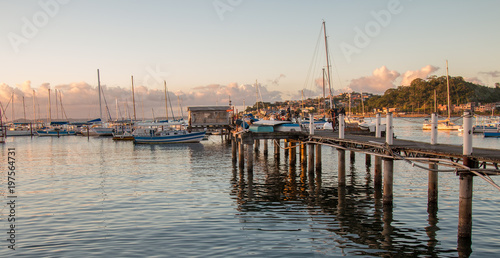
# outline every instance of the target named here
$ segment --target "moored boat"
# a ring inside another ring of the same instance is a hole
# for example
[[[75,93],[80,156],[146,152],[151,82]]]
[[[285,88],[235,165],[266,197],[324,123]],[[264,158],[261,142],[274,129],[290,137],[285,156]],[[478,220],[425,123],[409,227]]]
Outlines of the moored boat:
[[[484,132],[483,135],[485,137],[500,137],[500,131],[493,132],[489,131],[491,132]]]
[[[186,130],[176,130],[156,131],[153,129],[149,129],[149,135],[134,135],[134,143],[139,144],[154,144],[177,143],[199,143],[204,137],[206,133],[205,131],[199,132],[189,132]]]
[[[57,137],[61,136],[76,135],[76,131],[74,130],[70,127],[68,122],[51,122],[49,127],[43,128],[36,131],[37,135],[40,136],[57,136]]]

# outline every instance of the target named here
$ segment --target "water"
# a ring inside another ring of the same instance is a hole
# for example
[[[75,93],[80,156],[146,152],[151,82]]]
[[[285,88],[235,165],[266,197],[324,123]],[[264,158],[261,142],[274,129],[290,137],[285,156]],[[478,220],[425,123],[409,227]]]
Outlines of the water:
[[[329,147],[322,147],[323,173],[312,181],[302,170],[298,161],[296,167],[291,167],[285,162],[283,151],[280,164],[270,155],[266,158],[261,154],[256,156],[253,176],[232,166],[230,147],[222,143],[219,136],[211,136],[209,140],[199,144],[142,146],[126,142],[114,142],[109,138],[65,137],[58,138],[30,137],[8,138],[2,149],[2,174],[0,190],[5,199],[1,215],[0,232],[9,231],[7,197],[7,148],[16,148],[16,188],[18,197],[16,201],[16,250],[9,250],[5,232],[0,247],[0,257],[26,256],[32,257],[267,257],[380,256],[396,256],[455,257],[471,251],[457,252],[458,198],[458,177],[453,173],[440,173],[439,178],[439,210],[435,213],[427,213],[427,172],[400,161],[395,161],[394,192],[394,205],[392,209],[384,209],[379,198],[374,198],[373,167],[365,167],[365,154],[356,154],[354,163],[349,163],[348,157],[346,188],[337,187],[337,151]],[[474,178],[473,223],[471,257],[495,257],[499,249],[500,201],[499,191],[479,178]],[[396,118],[395,131],[398,138],[429,141],[430,135],[420,129],[421,120]],[[499,148],[500,139],[484,139],[475,135],[473,142],[475,147]],[[459,132],[440,133],[438,141],[461,145]]]

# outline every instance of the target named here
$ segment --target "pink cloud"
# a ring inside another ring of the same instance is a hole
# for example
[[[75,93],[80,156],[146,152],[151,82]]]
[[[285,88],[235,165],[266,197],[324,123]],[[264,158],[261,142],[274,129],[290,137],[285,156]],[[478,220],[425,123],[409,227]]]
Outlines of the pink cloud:
[[[402,78],[401,85],[405,86],[409,86],[413,80],[417,78],[424,79],[428,77],[431,74],[438,70],[440,68],[429,65],[427,65],[419,70],[411,71],[407,71],[403,73]]]
[[[362,91],[364,92],[381,93],[385,92],[387,89],[395,87],[394,82],[401,74],[396,71],[390,70],[385,66],[380,67],[374,70],[371,76],[367,76],[356,79],[353,79],[348,87],[352,90],[359,92]]]

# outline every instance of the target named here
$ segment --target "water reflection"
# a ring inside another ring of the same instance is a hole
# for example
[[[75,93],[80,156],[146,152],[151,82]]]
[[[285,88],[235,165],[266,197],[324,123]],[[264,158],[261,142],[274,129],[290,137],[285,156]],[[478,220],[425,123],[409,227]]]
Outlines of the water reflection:
[[[338,248],[347,247],[356,254],[362,255],[401,256],[437,256],[444,251],[439,249],[436,239],[437,223],[437,211],[429,214],[429,226],[424,229],[428,239],[423,239],[415,229],[393,220],[393,207],[382,205],[382,187],[375,188],[372,183],[371,174],[371,164],[366,164],[366,174],[364,182],[359,184],[358,180],[360,172],[353,162],[349,165],[350,179],[346,186],[326,185],[322,182],[322,176],[320,172],[315,174],[307,171],[307,166],[302,165],[292,166],[285,164],[281,166],[275,159],[260,159],[246,182],[244,170],[239,170],[239,184],[233,184],[232,194],[238,206],[239,216],[245,219],[245,223],[249,223],[246,213],[252,213],[251,218],[262,227],[276,227],[277,225],[288,230],[301,230],[299,221],[313,221],[314,232],[319,231],[329,232],[330,238]],[[235,166],[232,171],[237,171]],[[238,180],[233,178],[233,183]]]

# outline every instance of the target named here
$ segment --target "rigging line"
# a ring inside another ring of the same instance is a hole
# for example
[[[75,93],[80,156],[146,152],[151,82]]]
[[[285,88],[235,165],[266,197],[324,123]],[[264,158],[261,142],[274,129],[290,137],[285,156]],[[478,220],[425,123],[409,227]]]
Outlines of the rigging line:
[[[108,107],[106,99],[103,91],[103,87],[101,87],[101,90],[103,98],[105,102],[106,109],[108,114],[109,120],[112,120],[110,113],[109,107]]]
[[[68,120],[68,118],[65,112],[65,110],[63,106],[62,97],[61,91],[59,94],[60,103],[62,111],[66,120]]]
[[[317,63],[316,61],[318,56],[318,51],[321,40],[322,31],[322,27],[321,26],[320,30],[316,44],[308,71],[305,82],[304,83],[304,88],[308,88],[311,89],[313,84],[314,84],[314,79],[313,81],[310,85],[309,83],[311,82],[311,77],[314,77],[314,72],[316,69],[312,67],[318,64]]]

